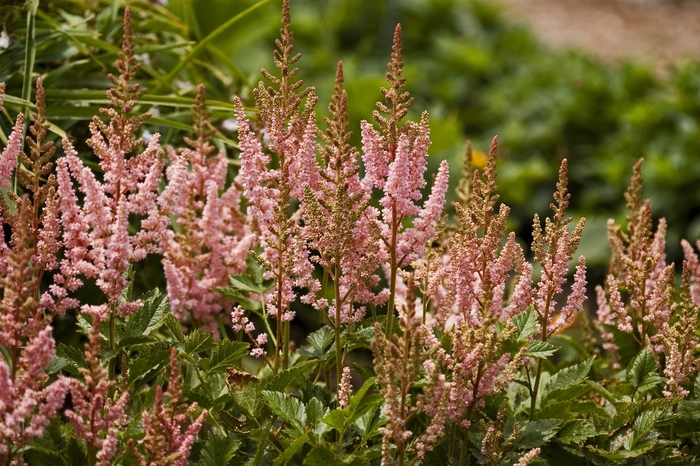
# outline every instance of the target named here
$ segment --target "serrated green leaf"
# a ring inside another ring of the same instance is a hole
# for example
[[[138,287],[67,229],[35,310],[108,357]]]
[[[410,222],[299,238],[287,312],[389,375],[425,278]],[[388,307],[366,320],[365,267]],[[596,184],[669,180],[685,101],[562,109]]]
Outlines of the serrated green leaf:
[[[367,395],[367,391],[374,385],[374,378],[369,378],[363,385],[351,398],[349,404],[345,408],[333,410],[325,417],[323,421],[330,426],[341,432],[345,431],[349,426],[353,424],[364,414],[374,407],[382,403],[383,397],[378,394]]]
[[[304,355],[315,358],[322,359],[328,354],[328,351],[334,340],[334,335],[332,330],[325,326],[307,336],[307,340],[310,345],[301,349]]]
[[[582,396],[591,391],[591,387],[583,383],[573,385],[563,389],[553,390],[548,393],[542,400],[542,405],[551,402],[569,402]]]
[[[573,385],[581,383],[585,379],[593,364],[593,357],[583,362],[563,369],[552,376],[550,378],[545,385],[543,391],[543,397],[546,397],[547,394],[555,390],[559,390],[567,388]]]
[[[56,357],[62,358],[68,361],[69,365],[62,368],[73,374],[79,374],[78,368],[85,367],[84,355],[83,351],[73,347],[61,343],[56,346]]]
[[[241,444],[241,440],[232,433],[225,437],[219,434],[217,430],[211,430],[205,444],[201,451],[200,458],[197,464],[199,466],[225,466],[231,460]]]
[[[556,419],[541,419],[543,420],[530,421],[526,423],[525,428],[520,434],[516,442],[518,448],[527,449],[538,447],[543,445],[553,437],[555,436],[561,421]]]
[[[132,387],[140,379],[145,378],[147,379],[161,371],[168,363],[171,351],[162,345],[154,346],[145,351],[129,364],[129,386]]]
[[[512,321],[517,328],[516,337],[517,341],[525,341],[537,330],[537,319],[532,307],[533,306],[529,306],[526,311],[513,317]]]
[[[181,342],[184,338],[184,334],[182,330],[182,325],[180,321],[172,314],[168,314],[165,320],[164,324],[170,331],[178,342]]]
[[[657,367],[656,360],[652,352],[649,348],[644,348],[638,355],[633,358],[627,368],[626,375],[626,382],[630,384],[634,389],[633,394],[639,396],[650,390],[663,381],[663,379],[657,372]]]
[[[302,449],[304,445],[309,442],[308,434],[305,433],[291,442],[273,462],[273,466],[278,466],[282,465],[287,461],[288,461]]]
[[[280,392],[266,390],[262,390],[262,394],[268,405],[275,415],[276,415],[288,424],[295,428],[302,433],[306,424],[306,410],[304,404],[298,399]]]
[[[565,422],[563,426],[559,430],[557,434],[557,439],[563,443],[571,443],[580,445],[587,439],[597,434],[597,431],[592,422],[582,419],[573,419]]]
[[[211,333],[200,329],[194,329],[186,336],[183,345],[183,351],[190,355],[198,354],[205,351],[210,351],[216,344],[216,343]]]
[[[249,343],[237,342],[226,340],[222,340],[213,348],[211,356],[209,360],[209,366],[206,372],[210,373],[225,372],[227,368],[232,367],[236,361],[248,353]]]
[[[317,364],[315,361],[305,361],[300,363],[299,363],[289,369],[267,378],[262,381],[262,388],[271,391],[284,391],[294,383],[292,382],[302,379],[312,371]]]
[[[633,426],[633,434],[625,445],[626,450],[631,450],[637,447],[638,442],[644,438],[648,433],[652,431],[657,422],[663,414],[663,411],[658,410],[643,411],[635,420]]]
[[[164,325],[167,317],[170,313],[168,298],[155,289],[148,292],[142,300],[143,306],[127,318],[126,325],[124,331],[124,336],[150,336],[162,326]]]
[[[231,394],[236,404],[246,417],[255,422],[258,412],[261,393],[260,384],[245,384],[242,389],[236,390]]]
[[[543,359],[553,355],[560,347],[551,344],[540,340],[528,342],[527,349],[525,354],[531,357]]]

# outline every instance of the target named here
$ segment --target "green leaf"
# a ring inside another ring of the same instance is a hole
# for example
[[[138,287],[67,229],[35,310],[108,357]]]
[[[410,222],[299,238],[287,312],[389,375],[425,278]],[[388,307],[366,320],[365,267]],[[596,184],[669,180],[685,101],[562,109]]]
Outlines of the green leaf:
[[[536,341],[530,341],[527,346],[526,355],[536,358],[543,359],[553,355],[560,347],[551,344],[543,341],[538,340]]]
[[[299,363],[289,369],[267,378],[262,381],[262,388],[271,391],[284,391],[289,387],[297,380],[303,378],[311,372],[317,364],[315,361],[305,361],[300,363]]]
[[[241,441],[238,437],[231,433],[227,436],[220,435],[217,430],[211,430],[204,446],[201,451],[200,458],[196,466],[225,466],[233,457],[235,453],[241,445]]]
[[[663,381],[663,379],[657,372],[657,367],[656,360],[652,352],[649,348],[644,348],[638,355],[633,358],[627,368],[626,375],[626,382],[630,384],[634,389],[633,394],[640,396],[650,390]]]
[[[310,347],[303,347],[300,351],[306,356],[319,359],[323,359],[328,355],[330,346],[333,344],[334,338],[333,332],[329,327],[325,326],[307,336],[307,340]]]
[[[199,353],[210,350],[216,346],[216,343],[211,333],[200,329],[194,329],[186,336],[183,345],[184,352],[190,355],[198,354]]]
[[[580,384],[573,385],[563,389],[553,390],[546,395],[542,400],[542,404],[543,406],[550,402],[569,402],[582,396],[589,392],[592,388],[588,384],[578,383]]]
[[[276,415],[288,424],[297,429],[300,433],[304,431],[304,427],[306,423],[306,410],[303,403],[298,399],[280,392],[263,390],[262,394],[268,405],[275,415]]]
[[[183,57],[173,69],[161,80],[156,88],[156,91],[164,85],[162,84],[169,85],[179,72],[183,68],[212,41],[227,30],[236,23],[258,8],[269,2],[269,0],[261,0],[237,15],[229,19],[205,37],[200,40],[187,56]]]
[[[573,419],[565,422],[563,426],[559,430],[557,434],[557,438],[561,443],[581,445],[585,440],[597,434],[597,431],[592,422],[582,419]]]
[[[314,431],[320,438],[330,427],[321,420],[327,415],[330,410],[319,400],[315,397],[312,397],[309,401],[306,407],[307,424],[314,429]]]
[[[378,394],[367,395],[367,391],[374,385],[374,378],[367,379],[358,392],[351,397],[349,404],[345,408],[333,410],[324,418],[323,422],[343,433],[350,425],[355,423],[358,419],[372,408],[382,403],[383,397]]]
[[[542,420],[530,421],[526,423],[525,428],[518,437],[516,443],[518,448],[525,449],[533,448],[544,445],[549,440],[556,435],[559,426],[562,421],[555,419],[544,419]]]
[[[293,456],[303,448],[303,446],[309,442],[308,434],[305,433],[296,439],[284,449],[280,455],[273,461],[273,466],[279,466],[290,460]]]
[[[231,395],[239,409],[246,415],[246,417],[257,423],[257,413],[259,408],[260,396],[261,393],[260,384],[245,384],[242,389],[234,391]]]
[[[85,367],[84,352],[74,347],[68,346],[62,343],[58,343],[56,347],[56,357],[68,362],[68,366],[60,367],[75,375],[79,374],[78,368]]]
[[[225,372],[227,368],[233,366],[236,361],[248,353],[249,343],[237,342],[226,340],[222,340],[212,351],[209,366],[207,370],[208,373]]]
[[[633,436],[628,437],[628,440],[625,444],[625,449],[632,450],[636,448],[640,440],[644,439],[646,435],[652,431],[656,424],[664,414],[663,410],[651,410],[642,412],[635,420],[632,428]]]
[[[127,320],[124,332],[125,336],[150,336],[162,326],[165,324],[166,317],[170,314],[169,304],[166,295],[162,294],[156,289],[148,292],[142,299],[143,304],[141,308],[129,316]]]
[[[563,369],[552,376],[550,378],[545,385],[543,391],[543,397],[546,397],[547,394],[555,390],[561,390],[580,383],[585,379],[592,366],[594,358],[591,358],[583,362]]]
[[[517,341],[525,341],[537,330],[537,317],[533,311],[533,307],[529,306],[525,312],[515,316],[512,320],[517,329],[516,335]]]
[[[184,334],[182,330],[182,325],[180,321],[172,314],[167,314],[165,321],[165,325],[170,331],[178,342],[181,342],[184,338]]]
[[[146,350],[133,361],[129,365],[129,386],[132,387],[140,379],[148,379],[160,371],[167,366],[171,352],[170,348],[163,345],[153,345]]]

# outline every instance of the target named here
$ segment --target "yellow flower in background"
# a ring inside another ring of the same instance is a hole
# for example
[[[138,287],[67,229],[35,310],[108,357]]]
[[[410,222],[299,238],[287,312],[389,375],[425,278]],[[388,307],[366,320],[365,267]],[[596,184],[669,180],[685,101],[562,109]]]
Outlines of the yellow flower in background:
[[[472,153],[472,160],[471,164],[473,168],[483,169],[485,167],[488,160],[488,155],[484,152],[475,149]]]

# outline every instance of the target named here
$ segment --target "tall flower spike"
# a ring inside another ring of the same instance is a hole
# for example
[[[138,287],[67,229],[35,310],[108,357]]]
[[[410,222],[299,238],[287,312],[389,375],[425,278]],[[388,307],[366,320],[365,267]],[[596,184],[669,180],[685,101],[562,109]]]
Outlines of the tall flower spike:
[[[555,308],[556,296],[563,292],[563,286],[566,282],[568,273],[568,264],[578,247],[585,223],[585,218],[580,219],[573,232],[569,232],[570,217],[565,217],[570,197],[567,188],[567,161],[565,158],[560,165],[559,179],[554,197],[555,202],[549,205],[554,214],[552,218],[545,218],[544,231],[538,215],[534,216],[532,249],[535,261],[541,264],[542,273],[533,293],[533,304],[539,320],[541,341],[544,341],[556,332],[571,324],[577,312],[581,310],[585,298],[586,275],[585,260],[581,255],[578,261],[573,285],[565,306],[557,314]]]
[[[268,150],[275,154],[275,165],[270,167],[271,156],[267,155],[251,130],[239,99],[235,98],[241,150],[241,168],[239,175],[248,204],[248,213],[254,222],[263,251],[258,259],[266,270],[265,278],[274,279],[275,287],[265,295],[266,314],[277,320],[276,339],[275,369],[286,366],[289,346],[289,320],[293,319],[295,313],[289,309],[289,303],[295,300],[294,285],[315,288],[321,286],[311,275],[313,268],[308,266],[308,249],[299,234],[299,214],[294,214],[292,207],[294,200],[302,200],[306,185],[316,188],[318,184],[318,168],[315,155],[316,126],[314,108],[317,100],[312,87],[300,90],[303,84],[301,80],[294,81],[298,69],[290,67],[300,58],[299,54],[293,55],[293,35],[290,29],[290,15],[288,1],[284,0],[281,34],[274,56],[275,65],[280,71],[279,78],[262,69],[262,74],[272,85],[266,88],[262,81],[254,91],[260,118],[269,141]]]
[[[177,228],[165,232],[161,239],[161,246],[168,293],[172,311],[177,317],[184,320],[187,313],[193,325],[218,334],[216,316],[223,311],[225,304],[223,297],[212,288],[227,286],[229,276],[241,274],[246,270],[245,260],[248,250],[255,240],[240,209],[241,193],[235,183],[225,187],[228,162],[224,149],[214,155],[215,147],[210,143],[214,133],[208,121],[209,114],[205,105],[205,88],[200,84],[192,113],[195,133],[195,139],[185,138],[188,148],[181,149],[178,154],[173,150],[169,151],[171,163],[167,170],[168,184],[158,200],[163,213],[172,215]]]
[[[389,67],[386,77],[390,87],[381,89],[385,102],[378,102],[373,116],[381,131],[375,130],[368,122],[362,122],[363,159],[366,173],[362,185],[369,195],[374,187],[383,190],[381,220],[382,260],[388,264],[388,278],[389,283],[386,332],[389,337],[392,333],[398,271],[423,255],[426,242],[435,235],[435,229],[442,211],[447,184],[447,164],[442,165],[435,183],[431,197],[422,210],[415,203],[422,198],[421,191],[425,186],[424,174],[430,141],[429,136],[428,114],[423,112],[419,125],[410,121],[400,125],[414,99],[405,90],[406,78],[402,76],[403,64],[401,53],[401,27],[397,24]],[[414,217],[414,228],[403,228],[403,219]]]
[[[608,221],[608,236],[612,251],[612,257],[606,289],[598,291],[599,303],[598,317],[601,324],[616,326],[619,330],[630,334],[641,348],[650,347],[657,353],[665,352],[663,344],[659,339],[660,334],[673,318],[672,299],[674,292],[674,264],[666,264],[665,247],[666,226],[664,218],[660,220],[656,232],[652,232],[653,222],[650,202],[641,198],[643,180],[641,174],[642,158],[634,166],[631,184],[625,195],[629,211],[626,228],[615,224],[612,219]],[[615,353],[615,344],[612,333],[606,327],[601,325],[607,348]]]
[[[181,466],[187,466],[192,445],[207,415],[207,411],[203,410],[196,420],[185,428],[187,421],[199,409],[196,402],[187,407],[182,401],[182,379],[180,374],[176,348],[172,348],[170,359],[171,368],[167,391],[163,392],[161,385],[156,388],[155,400],[151,411],[143,411],[142,418],[146,435],[136,445],[131,438],[129,444],[129,449],[138,460],[139,464]]]
[[[76,181],[84,197],[83,206],[77,207],[75,196],[69,196],[62,201],[60,210],[65,242],[80,242],[80,253],[68,255],[61,265],[62,272],[56,276],[56,287],[52,288],[63,301],[62,306],[66,308],[65,294],[80,285],[74,274],[79,272],[89,278],[96,278],[98,285],[107,297],[109,314],[126,315],[139,308],[140,302],[120,303],[121,294],[128,284],[125,274],[130,264],[144,259],[148,253],[158,252],[160,239],[167,225],[167,219],[157,206],[157,190],[162,176],[163,152],[159,145],[160,136],[156,133],[141,153],[134,153],[145,142],[135,136],[143,122],[150,117],[150,113],[127,115],[135,108],[137,100],[146,91],[134,80],[140,65],[135,59],[129,8],[124,12],[124,34],[122,50],[116,63],[119,76],[109,75],[114,87],[106,92],[114,107],[99,109],[110,121],[104,122],[95,116],[90,124],[91,137],[86,141],[97,157],[104,173],[103,181],[98,181],[90,169],[85,166],[70,142],[64,139],[65,162],[59,162],[59,191],[66,193],[72,189],[70,178],[64,175],[67,170]],[[133,235],[128,233],[129,219],[132,215],[141,219],[140,229]],[[77,213],[76,208],[85,220],[80,225],[80,233],[75,232],[76,226],[70,223]],[[86,306],[83,310],[94,313],[104,312],[105,306]]]
[[[79,369],[84,378],[84,382],[76,378],[71,379],[70,389],[73,406],[73,410],[66,410],[65,415],[71,422],[75,430],[76,437],[80,439],[85,443],[90,463],[99,466],[107,466],[112,464],[112,460],[117,451],[116,434],[124,427],[125,411],[129,393],[125,391],[121,393],[115,392],[115,398],[110,398],[108,392],[117,382],[108,379],[107,371],[101,366],[100,359],[101,347],[100,320],[98,313],[92,320],[93,326],[86,344],[84,353],[86,368]]]
[[[51,335],[52,327],[46,326],[33,337],[22,351],[18,360],[12,361],[13,369],[0,357],[0,461],[4,464],[25,446],[26,442],[42,435],[44,429],[62,406],[69,386],[69,379],[62,376],[49,385],[46,385],[47,377],[46,372],[54,354],[55,344]]]

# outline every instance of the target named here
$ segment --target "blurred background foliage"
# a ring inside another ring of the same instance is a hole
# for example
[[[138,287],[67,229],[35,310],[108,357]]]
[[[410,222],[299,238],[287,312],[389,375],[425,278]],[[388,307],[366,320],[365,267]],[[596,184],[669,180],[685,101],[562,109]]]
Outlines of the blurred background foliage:
[[[671,70],[661,79],[648,67],[630,62],[612,67],[576,52],[555,52],[542,45],[527,28],[504,22],[500,9],[485,0],[291,0],[296,50],[302,53],[299,76],[318,89],[320,114],[325,114],[337,60],[344,63],[352,124],[359,144],[359,120],[370,119],[375,101],[379,100],[395,24],[401,21],[404,33],[403,49],[409,90],[416,98],[412,118],[427,109],[431,116],[432,145],[430,166],[435,170],[443,157],[451,161],[452,183],[456,184],[467,139],[471,139],[476,150],[486,151],[493,135],[500,135],[499,185],[502,200],[512,207],[511,226],[528,245],[533,214],[547,212],[562,157],[570,159],[571,216],[589,218],[580,250],[593,268],[590,282],[601,280],[608,251],[605,226],[608,217],[625,217],[623,194],[634,162],[644,156],[645,196],[651,198],[655,216],[669,220],[669,259],[680,262],[680,237],[695,241],[700,235],[700,64],[691,61]],[[49,102],[48,114],[57,138],[65,134],[84,141],[89,119],[106,100],[107,77],[120,46],[122,7],[132,7],[138,55],[144,64],[140,78],[149,91],[139,112],[155,106],[157,118],[150,120],[148,132],[161,131],[166,143],[180,143],[189,123],[189,110],[197,83],[205,83],[220,146],[228,146],[230,157],[235,158],[235,131],[231,124],[231,96],[240,94],[252,108],[252,89],[260,79],[260,67],[272,68],[272,51],[279,29],[281,0],[170,0],[165,4],[142,0],[29,0],[5,0],[0,7],[0,30],[7,46],[0,49],[0,80],[8,83],[5,114],[0,123],[0,138],[6,137],[15,113],[30,104],[26,76],[43,76]]]

